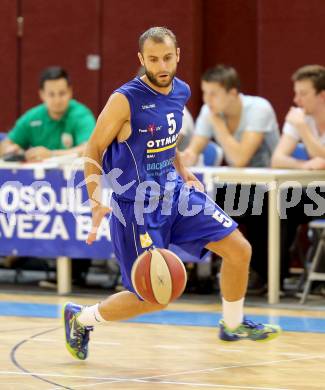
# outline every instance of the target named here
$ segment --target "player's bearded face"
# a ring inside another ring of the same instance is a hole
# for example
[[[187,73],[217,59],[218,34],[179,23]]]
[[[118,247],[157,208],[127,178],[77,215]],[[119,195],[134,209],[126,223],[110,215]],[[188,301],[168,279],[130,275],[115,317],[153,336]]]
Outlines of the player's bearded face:
[[[167,87],[171,84],[174,77],[175,77],[176,71],[176,65],[173,70],[169,71],[162,71],[155,73],[154,73],[150,71],[145,67],[145,73],[150,82],[154,85],[158,87]]]
[[[138,53],[141,64],[144,66],[145,74],[151,84],[159,88],[168,88],[171,84],[176,73],[177,65],[179,58],[179,48],[176,48],[175,42],[168,37],[162,42],[157,43],[150,39],[147,39],[144,44],[142,53]]]

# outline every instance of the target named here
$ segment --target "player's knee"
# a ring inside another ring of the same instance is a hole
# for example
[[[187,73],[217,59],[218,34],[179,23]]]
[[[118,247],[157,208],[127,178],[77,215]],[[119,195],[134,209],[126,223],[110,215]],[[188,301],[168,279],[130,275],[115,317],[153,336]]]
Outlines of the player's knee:
[[[225,260],[232,262],[236,265],[240,265],[243,263],[249,263],[251,258],[252,250],[251,246],[239,230],[236,230],[224,239],[218,242],[210,243],[207,248],[220,256]]]
[[[240,257],[243,262],[248,263],[249,263],[251,258],[252,252],[252,248],[249,242],[243,237],[242,238],[240,245],[239,252],[241,255]]]
[[[244,265],[244,264],[248,266],[249,263],[251,258],[252,250],[250,243],[241,235],[236,241],[233,246],[230,247],[230,251],[228,254],[227,258],[231,261],[236,265],[240,266]]]
[[[221,254],[224,259],[231,262],[237,266],[241,266],[244,264],[248,266],[251,258],[252,250],[250,243],[246,239],[239,231],[235,231],[229,238],[227,241],[227,245],[222,248],[222,253]]]

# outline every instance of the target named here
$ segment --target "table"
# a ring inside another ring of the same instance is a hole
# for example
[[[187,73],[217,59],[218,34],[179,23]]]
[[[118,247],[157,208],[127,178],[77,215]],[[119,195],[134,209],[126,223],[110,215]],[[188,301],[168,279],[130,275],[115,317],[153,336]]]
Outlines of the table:
[[[213,194],[215,183],[254,184],[262,184],[267,186],[269,195],[268,217],[268,270],[268,303],[273,304],[279,302],[280,266],[280,218],[278,213],[273,211],[278,210],[279,189],[296,185],[307,186],[313,182],[325,185],[325,171],[283,170],[260,168],[201,167],[200,167],[192,167],[193,172],[202,175],[203,181],[206,186],[208,193]],[[75,158],[66,157],[62,159],[52,159],[43,163],[29,164],[0,162],[0,187],[8,177],[22,178],[29,174],[38,180],[48,180],[59,188],[66,184],[77,169],[81,175],[81,163],[76,162]],[[58,293],[67,295],[71,290],[71,265],[69,257],[73,256],[96,257],[96,253],[106,253],[109,249],[109,243],[107,239],[88,248],[81,239],[77,245],[73,245],[73,241],[65,239],[52,247],[48,247],[49,252],[57,253],[58,289]],[[3,250],[3,238],[0,236],[0,254],[4,255]],[[27,255],[35,253],[30,253],[31,247],[27,247],[26,252],[21,254]],[[63,220],[71,218],[68,212],[63,215]],[[42,251],[38,244],[33,251]]]
[[[290,169],[249,168],[211,167],[192,167],[194,173],[203,174],[203,181],[207,186],[207,192],[213,194],[213,186],[217,183],[250,184],[259,184],[268,186],[269,201],[268,210],[268,303],[274,304],[279,302],[280,279],[280,217],[278,212],[279,198],[279,189],[297,186],[306,187],[312,183],[325,186],[325,171],[296,170]]]

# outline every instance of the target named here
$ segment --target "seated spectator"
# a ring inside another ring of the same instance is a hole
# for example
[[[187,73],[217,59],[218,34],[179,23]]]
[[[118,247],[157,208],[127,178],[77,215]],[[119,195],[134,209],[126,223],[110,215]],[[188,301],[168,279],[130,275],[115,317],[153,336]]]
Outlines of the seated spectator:
[[[202,88],[204,104],[197,119],[195,126],[195,131],[189,146],[183,153],[183,161],[187,166],[195,165],[200,155],[212,137],[223,149],[226,161],[229,166],[240,167],[250,166],[255,167],[269,167],[272,153],[279,139],[279,131],[276,116],[270,103],[265,99],[260,97],[247,95],[240,93],[240,80],[235,68],[219,65],[214,68],[207,70],[202,77]]]
[[[95,126],[95,118],[91,111],[84,105],[72,98],[72,88],[68,73],[60,67],[55,66],[43,70],[40,77],[40,86],[39,95],[43,103],[29,110],[18,119],[13,129],[8,133],[8,137],[0,143],[0,155],[4,156],[12,153],[16,155],[25,151],[25,160],[32,162],[37,162],[50,157],[74,153],[81,155],[83,154],[86,144]],[[85,276],[91,263],[91,259],[74,259],[72,262],[72,277],[75,284],[83,285],[85,281]],[[12,257],[8,258],[12,264],[17,258]]]
[[[85,148],[85,144],[89,138],[95,125],[95,119],[91,111],[85,106],[72,98],[72,89],[69,77],[66,71],[60,67],[51,67],[46,69],[41,73],[39,94],[43,103],[29,110],[18,119],[13,129],[8,133],[8,137],[0,143],[0,155],[6,155],[10,153],[19,153],[26,150],[25,157],[27,161],[39,161],[51,157],[72,153],[83,154]]]
[[[194,134],[189,146],[182,154],[185,165],[195,165],[201,152],[205,149],[212,137],[223,150],[227,165],[234,167],[269,167],[272,153],[279,139],[279,129],[275,113],[271,105],[266,99],[256,96],[251,96],[240,93],[240,80],[235,68],[219,65],[203,73],[201,86],[203,95],[204,104],[196,121]],[[250,215],[254,193],[259,189],[252,185],[250,196],[250,203],[246,214],[237,220],[251,244],[253,249],[251,265],[257,276],[255,286],[264,290],[267,280],[267,213],[265,204],[262,216]],[[223,206],[226,187],[222,190],[218,189],[216,202]],[[260,227],[256,231],[256,226]]]
[[[274,152],[272,159],[272,168],[321,169],[325,169],[325,67],[318,65],[308,65],[298,69],[293,75],[292,79],[294,83],[294,102],[298,107],[291,107],[286,117],[282,135],[279,143]],[[303,142],[310,158],[306,161],[299,160],[291,156],[299,142]]]
[[[325,67],[318,65],[308,65],[300,68],[293,74],[292,79],[294,86],[294,99],[295,107],[291,107],[286,116],[282,134],[280,141],[274,152],[272,159],[272,168],[301,169],[325,169]],[[295,207],[288,210],[288,215],[287,219],[281,221],[281,271],[283,276],[289,275],[289,249],[296,236],[297,228],[300,224],[308,222],[311,218],[305,215],[303,206],[305,202],[309,203],[311,201],[303,190],[301,202]],[[309,158],[306,160],[299,159],[292,156],[297,147],[301,141],[305,147]]]

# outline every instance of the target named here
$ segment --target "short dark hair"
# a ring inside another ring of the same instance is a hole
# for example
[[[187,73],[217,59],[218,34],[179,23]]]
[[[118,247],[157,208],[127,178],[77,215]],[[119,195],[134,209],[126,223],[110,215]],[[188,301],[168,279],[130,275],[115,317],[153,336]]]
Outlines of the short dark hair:
[[[68,85],[72,84],[71,83],[70,78],[66,70],[59,66],[52,66],[45,69],[41,72],[39,83],[40,88],[43,89],[44,87],[45,82],[49,80],[55,80],[63,78],[67,81]]]
[[[224,88],[228,91],[233,88],[237,89],[239,92],[240,86],[240,81],[239,76],[237,72],[233,67],[220,64],[216,66],[205,71],[202,77],[202,81],[211,82],[216,82],[220,84]]]
[[[325,67],[320,65],[307,65],[298,69],[292,76],[292,81],[310,80],[312,83],[317,93],[321,93],[320,92],[325,90]]]
[[[177,40],[175,35],[172,31],[165,27],[152,27],[147,30],[140,35],[139,40],[139,50],[142,54],[143,50],[143,47],[146,40],[150,39],[154,41],[156,43],[162,43],[165,41],[166,37],[168,37],[172,40],[175,45],[175,49],[176,48],[178,47]]]

